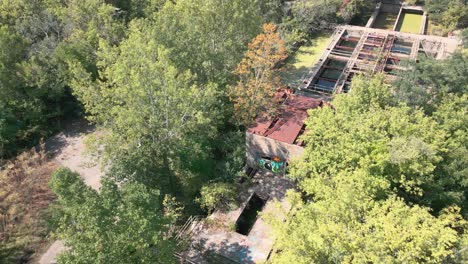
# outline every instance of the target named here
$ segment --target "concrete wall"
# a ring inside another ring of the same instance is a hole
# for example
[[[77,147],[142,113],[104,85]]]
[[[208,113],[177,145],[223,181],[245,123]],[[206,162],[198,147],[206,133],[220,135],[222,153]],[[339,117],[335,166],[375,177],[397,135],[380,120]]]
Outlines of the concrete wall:
[[[381,5],[380,10],[381,12],[394,13],[396,14],[400,12],[401,6],[402,5],[394,4],[382,4],[382,7]]]
[[[288,161],[294,158],[300,157],[303,153],[304,149],[299,146],[286,143],[258,135],[253,134],[246,132],[246,148],[247,164],[250,166],[256,166],[258,163],[257,159],[263,156],[269,157],[271,158],[275,156],[279,157],[282,161]]]
[[[369,28],[372,27],[372,26],[380,11],[381,7],[381,3],[378,3],[375,8],[373,13],[369,19],[365,27]]]
[[[393,13],[397,14],[400,12],[401,6],[402,5],[396,4],[386,4],[378,3],[373,13],[369,19],[365,27],[369,28],[373,27],[375,21],[380,12]]]
[[[420,30],[420,34],[423,35],[426,33],[427,17],[427,12],[425,12],[423,13],[422,24]]]

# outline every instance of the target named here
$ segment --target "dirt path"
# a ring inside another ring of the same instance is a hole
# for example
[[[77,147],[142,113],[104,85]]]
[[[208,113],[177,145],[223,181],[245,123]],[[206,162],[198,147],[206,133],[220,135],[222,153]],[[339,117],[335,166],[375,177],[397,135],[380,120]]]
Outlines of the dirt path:
[[[64,131],[47,140],[45,145],[47,152],[52,154],[54,160],[61,166],[67,167],[74,171],[78,172],[83,178],[86,184],[97,190],[101,187],[100,180],[103,174],[103,172],[90,157],[85,154],[85,147],[84,140],[87,135],[94,132],[94,128],[90,126],[84,121],[76,121],[66,126]],[[55,241],[41,257],[39,261],[40,264],[48,264],[55,263],[56,256],[65,248],[62,241]]]
[[[67,126],[64,131],[46,141],[46,149],[48,153],[52,153],[56,162],[61,166],[67,167],[74,171],[78,172],[83,178],[86,184],[97,190],[100,188],[100,180],[103,174],[99,166],[97,166],[97,162],[85,154],[86,148],[84,142],[85,136],[93,132],[95,129],[84,121],[76,121]]]

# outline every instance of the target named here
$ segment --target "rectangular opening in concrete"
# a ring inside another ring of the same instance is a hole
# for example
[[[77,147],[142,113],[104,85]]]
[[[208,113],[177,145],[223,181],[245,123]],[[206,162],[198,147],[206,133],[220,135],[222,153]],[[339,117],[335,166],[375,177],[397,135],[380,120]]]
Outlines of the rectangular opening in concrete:
[[[263,208],[268,200],[260,198],[255,192],[249,200],[243,211],[236,222],[235,227],[236,225],[236,232],[243,235],[248,235],[256,221],[259,213]]]
[[[411,54],[412,50],[413,42],[401,40],[396,40],[393,45],[391,49],[391,52],[396,54],[409,55]]]
[[[359,26],[365,26],[372,14],[373,10],[367,10],[366,12],[357,14],[358,15],[353,16],[349,23],[350,25]]]
[[[395,57],[389,57],[387,61],[386,62],[387,65],[396,65],[394,66],[400,65],[401,60],[399,58]]]
[[[308,88],[309,89],[321,92],[328,93],[333,93],[335,89],[336,84],[340,77],[343,71],[346,66],[348,61],[344,58],[343,60],[337,59],[328,59],[323,65],[317,75],[311,83]]]
[[[354,50],[355,46],[356,47],[359,40],[359,38],[349,37],[344,37],[344,38],[340,40],[340,41],[337,45],[337,47],[344,47],[351,48],[351,50]]]
[[[423,19],[423,11],[418,10],[404,9],[402,11],[395,30],[398,31],[408,33],[412,33],[417,34],[421,32],[421,28]]]
[[[360,39],[361,35],[358,33],[354,33],[350,34],[350,32],[346,31],[345,30],[333,48],[330,54],[336,56],[347,58],[351,57]]]
[[[381,10],[377,16],[374,23],[372,27],[374,28],[383,29],[392,30],[394,26],[398,16],[398,13],[386,12],[382,12]]]
[[[428,17],[426,20],[426,22],[424,30],[424,34],[427,35],[441,36],[445,36],[447,35],[444,31],[442,26],[436,25],[431,18],[432,17]]]
[[[315,90],[328,93],[333,93],[336,84],[336,80],[325,79],[321,77],[320,77],[314,82],[313,87],[309,87],[311,88],[314,90]]]

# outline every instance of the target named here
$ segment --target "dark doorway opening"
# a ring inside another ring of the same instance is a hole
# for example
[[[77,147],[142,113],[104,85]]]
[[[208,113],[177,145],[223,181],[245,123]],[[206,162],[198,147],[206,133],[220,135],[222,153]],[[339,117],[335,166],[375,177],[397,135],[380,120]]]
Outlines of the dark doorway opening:
[[[263,208],[267,201],[267,199],[263,199],[259,197],[255,192],[251,197],[243,211],[236,222],[236,232],[244,235],[248,235],[257,219],[258,214]]]

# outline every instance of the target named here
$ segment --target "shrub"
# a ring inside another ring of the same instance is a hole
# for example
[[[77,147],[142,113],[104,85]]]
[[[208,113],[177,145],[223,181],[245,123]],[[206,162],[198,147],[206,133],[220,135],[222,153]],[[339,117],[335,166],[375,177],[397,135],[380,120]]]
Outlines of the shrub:
[[[201,192],[201,197],[197,199],[197,201],[201,207],[209,211],[210,211],[216,208],[221,209],[221,210],[230,208],[235,202],[236,189],[234,185],[226,183],[210,183],[202,187]]]

